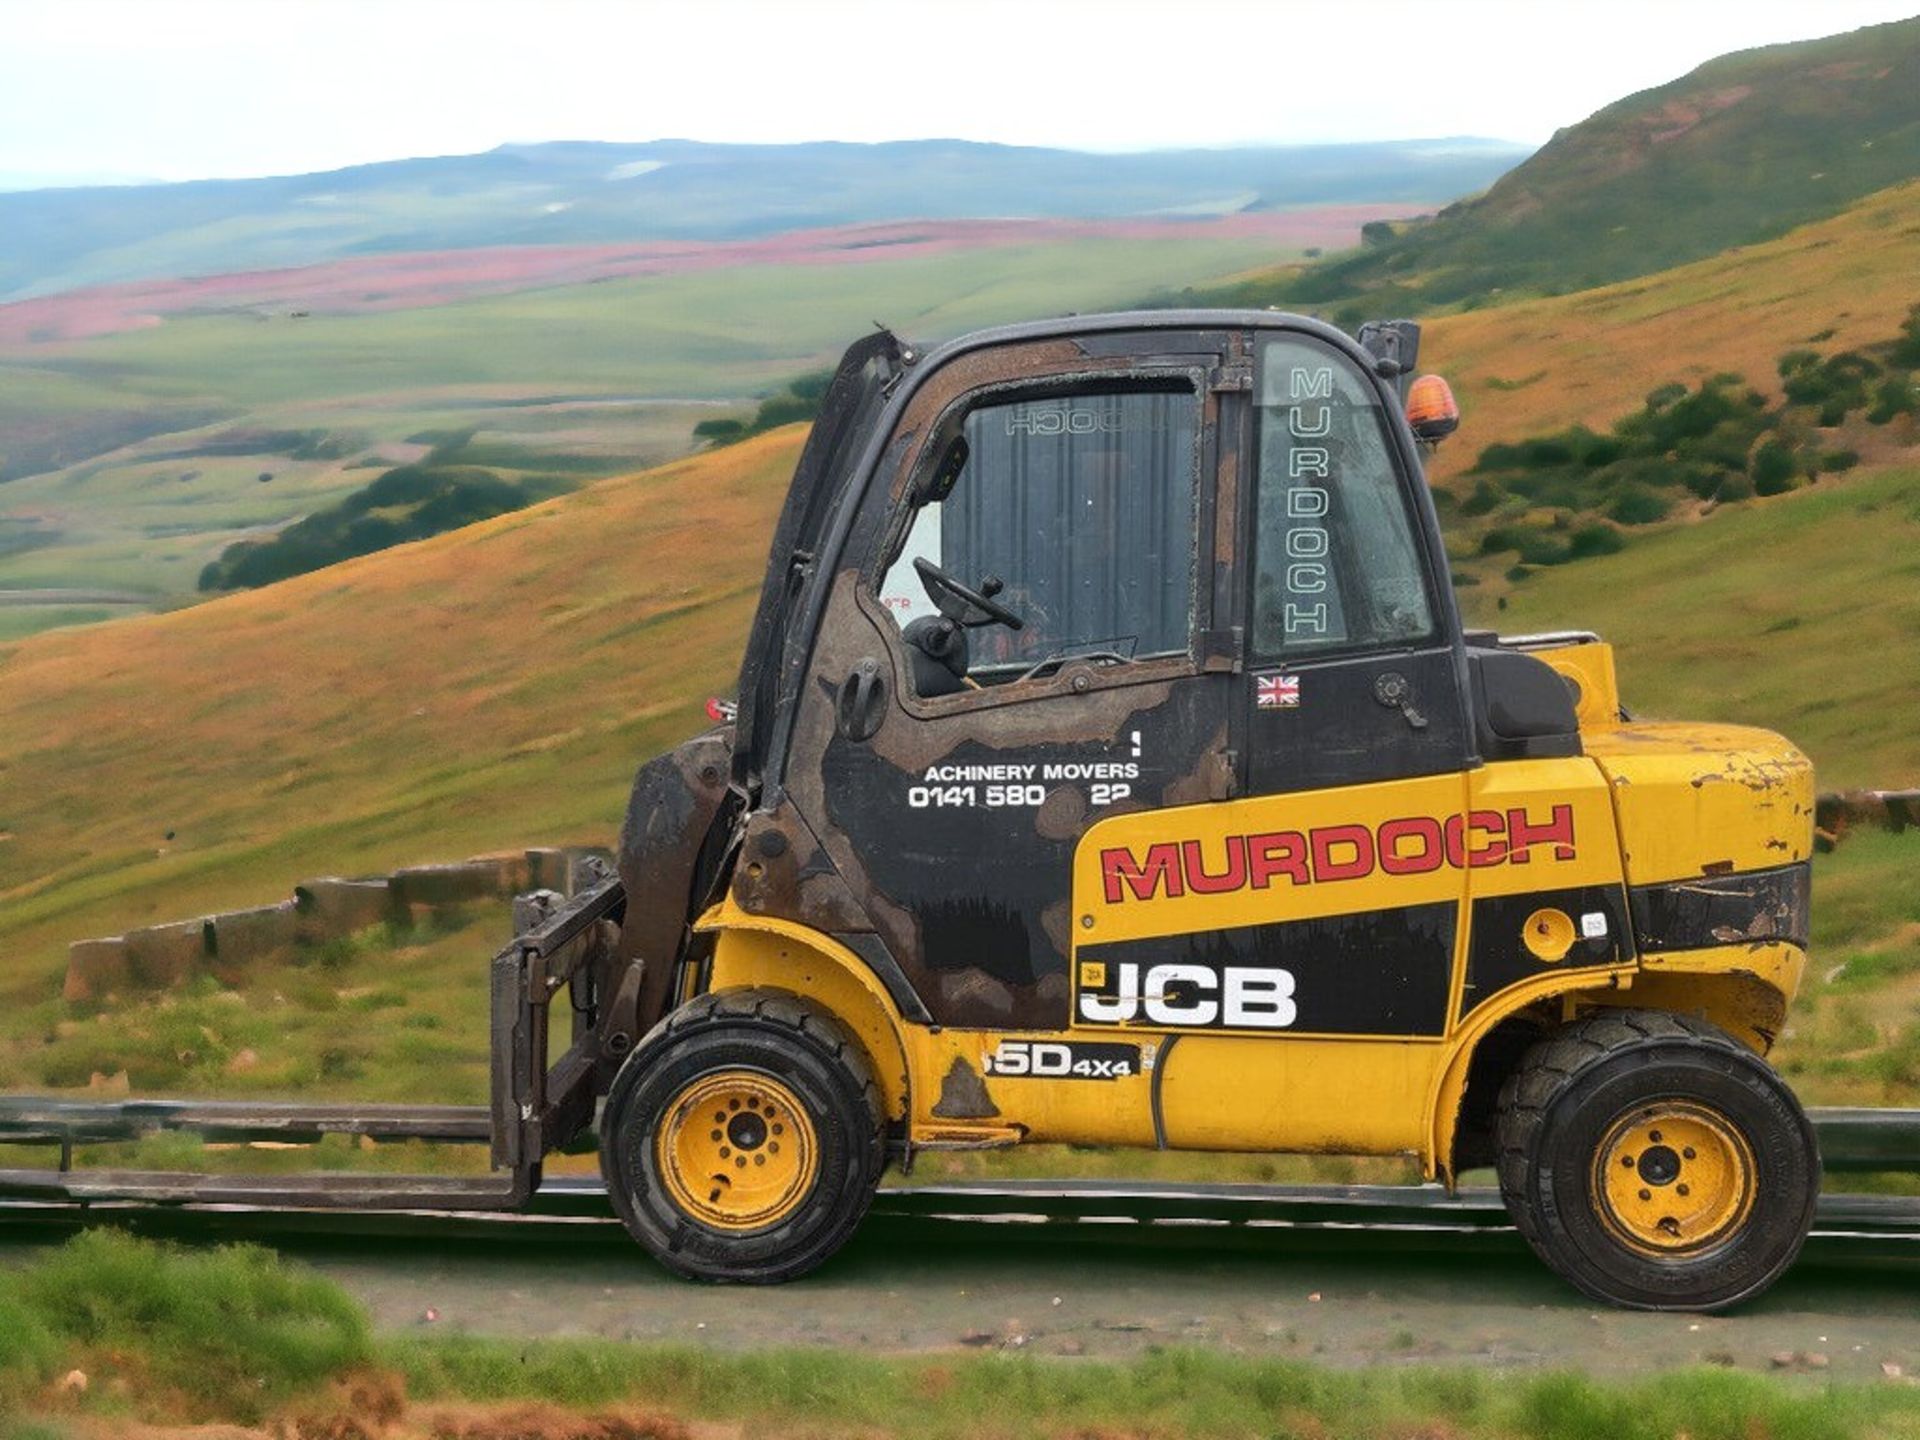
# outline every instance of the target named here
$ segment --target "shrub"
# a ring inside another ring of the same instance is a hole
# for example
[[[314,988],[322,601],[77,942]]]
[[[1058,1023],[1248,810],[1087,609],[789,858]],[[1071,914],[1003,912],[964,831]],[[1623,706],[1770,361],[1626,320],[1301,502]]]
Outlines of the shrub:
[[[1873,424],[1886,424],[1898,415],[1913,412],[1915,408],[1915,389],[1910,376],[1894,373],[1884,377],[1874,393],[1873,402],[1866,418]]]
[[[746,422],[732,418],[715,418],[700,421],[693,428],[692,434],[696,438],[724,444],[742,437],[746,429]]]
[[[1888,357],[1893,364],[1908,368],[1920,368],[1920,302],[1911,307],[1901,326],[1899,336],[1888,349]]]
[[[1669,501],[1648,486],[1635,482],[1629,482],[1620,486],[1607,507],[1606,514],[1617,523],[1634,525],[1654,523],[1666,517],[1670,508]]]
[[[1752,498],[1755,493],[1755,485],[1744,473],[1730,470],[1720,477],[1716,485],[1705,498],[1722,503]],[[1791,489],[1791,472],[1786,486]]]
[[[240,542],[226,548],[219,559],[203,569],[199,583],[202,590],[252,588],[406,542],[425,538],[531,505],[565,488],[564,482],[537,480],[507,481],[480,467],[429,465],[406,465],[389,470],[337,503],[295,522],[270,540]]]
[[[1589,558],[1618,552],[1624,548],[1626,542],[1617,529],[1604,523],[1596,522],[1575,529],[1568,544],[1567,559]]]
[[[1849,449],[1825,452],[1818,457],[1817,468],[1821,473],[1842,473],[1857,466],[1859,459],[1857,452]]]
[[[1778,439],[1769,439],[1757,448],[1747,466],[1752,479],[1754,492],[1764,495],[1779,494],[1790,488],[1796,468],[1793,452]]]

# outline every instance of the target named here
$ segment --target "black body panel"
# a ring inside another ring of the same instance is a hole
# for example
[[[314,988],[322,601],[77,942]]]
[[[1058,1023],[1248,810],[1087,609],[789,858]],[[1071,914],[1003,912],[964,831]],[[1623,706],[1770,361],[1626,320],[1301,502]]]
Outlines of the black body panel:
[[[1461,1005],[1462,1018],[1509,986],[1549,971],[1619,965],[1632,959],[1634,950],[1627,926],[1628,908],[1624,890],[1619,886],[1595,886],[1475,899],[1472,903],[1469,954]],[[1543,961],[1528,949],[1522,937],[1527,918],[1541,910],[1557,910],[1572,918],[1577,928],[1585,916],[1604,916],[1605,932],[1595,936],[1579,935],[1566,955],[1558,961]]]
[[[1298,1013],[1291,1025],[1257,1033],[1440,1037],[1446,1028],[1458,905],[1444,902],[1081,947],[1078,960],[1105,964],[1103,984],[1080,987],[1082,994],[1110,995],[1119,988],[1122,965],[1137,965],[1144,976],[1149,967],[1173,963],[1197,965],[1218,975],[1229,967],[1282,968],[1293,975],[1292,1001]]]
[[[1804,948],[1809,940],[1811,875],[1810,861],[1773,869],[1634,888],[1630,895],[1634,929],[1641,950],[1656,952],[1692,950],[1746,942],[1782,940]]]
[[[1453,649],[1437,648],[1423,652],[1387,653],[1299,663],[1252,672],[1242,686],[1248,695],[1247,788],[1251,794],[1275,794],[1463,771],[1473,749],[1459,700]],[[1283,708],[1258,707],[1259,677],[1283,673],[1298,680],[1297,703]],[[1378,698],[1384,686],[1407,697],[1403,705],[1387,705]]]

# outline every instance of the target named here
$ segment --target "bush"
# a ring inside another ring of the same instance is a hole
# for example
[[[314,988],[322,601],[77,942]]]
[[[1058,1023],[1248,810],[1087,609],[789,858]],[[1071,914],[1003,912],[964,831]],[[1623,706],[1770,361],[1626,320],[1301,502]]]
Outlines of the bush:
[[[1649,487],[1638,482],[1629,482],[1618,487],[1605,512],[1617,523],[1634,525],[1653,523],[1665,518],[1670,508],[1669,501]]]
[[[1756,489],[1755,485],[1746,475],[1736,471],[1730,471],[1720,477],[1717,484],[1705,498],[1722,503],[1752,498]],[[1792,488],[1791,470],[1785,487]],[[1766,493],[1779,493],[1771,491]]]
[[[1580,527],[1574,531],[1569,542],[1567,554],[1568,559],[1587,558],[1616,553],[1624,548],[1625,540],[1617,530],[1607,524],[1596,522]]]
[[[212,590],[257,587],[406,542],[422,539],[531,505],[565,488],[564,482],[503,480],[480,467],[429,465],[392,468],[345,499],[292,524],[270,540],[241,542],[229,547],[200,573],[199,589]]]
[[[1874,394],[1872,405],[1866,417],[1873,425],[1886,424],[1898,415],[1914,412],[1916,402],[1914,386],[1910,376],[1894,373],[1884,377]]]
[[[1763,495],[1779,494],[1791,488],[1796,466],[1793,451],[1778,439],[1769,439],[1758,447],[1749,461],[1748,470],[1752,478],[1754,491]]]
[[[1920,368],[1920,303],[1916,303],[1910,309],[1901,326],[1899,336],[1888,349],[1888,357],[1893,364],[1907,368]]]
[[[1823,453],[1818,457],[1817,468],[1821,473],[1842,473],[1857,466],[1859,459],[1857,452],[1848,449]]]
[[[696,438],[723,444],[741,438],[746,431],[746,421],[730,418],[716,418],[699,421],[693,428],[692,434]]]

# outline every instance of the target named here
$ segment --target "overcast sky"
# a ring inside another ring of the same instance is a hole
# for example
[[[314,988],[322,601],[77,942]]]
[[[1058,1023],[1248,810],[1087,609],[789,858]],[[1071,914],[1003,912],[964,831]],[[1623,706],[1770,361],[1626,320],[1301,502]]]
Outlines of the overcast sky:
[[[685,137],[717,141],[877,140],[934,136],[1111,150],[1473,134],[1537,143],[1617,97],[1672,79],[1718,53],[1896,20],[1920,7],[1915,0],[1161,0],[244,0],[0,0],[0,176],[181,178],[305,172],[382,159],[480,151],[508,141]]]

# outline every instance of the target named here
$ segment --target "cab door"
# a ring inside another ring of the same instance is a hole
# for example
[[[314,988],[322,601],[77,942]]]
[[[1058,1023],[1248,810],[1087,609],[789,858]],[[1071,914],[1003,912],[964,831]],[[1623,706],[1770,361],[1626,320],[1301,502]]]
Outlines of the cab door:
[[[1076,1022],[1096,1031],[1158,1031],[1157,1135],[1173,1146],[1371,1151],[1420,1148],[1427,1090],[1449,1026],[1464,947],[1469,858],[1487,845],[1467,805],[1467,771],[1476,761],[1459,679],[1461,650],[1418,464],[1361,353],[1314,332],[1275,329],[1258,337],[1242,523],[1243,672],[1233,678],[1232,725],[1244,787],[1229,804],[1108,820],[1089,833],[1077,861]]]
[[[951,359],[928,377],[896,422],[886,457],[855,517],[808,665],[786,784],[792,805],[820,850],[803,919],[858,937],[856,946],[904,983],[936,1026],[1035,1031],[1068,1026],[1074,846],[1101,817],[1225,798],[1235,781],[1228,736],[1235,699],[1234,662],[1213,637],[1214,503],[1222,377],[1235,342],[1220,334],[1150,331],[1004,344]],[[991,604],[985,611],[928,582],[928,570]]]

